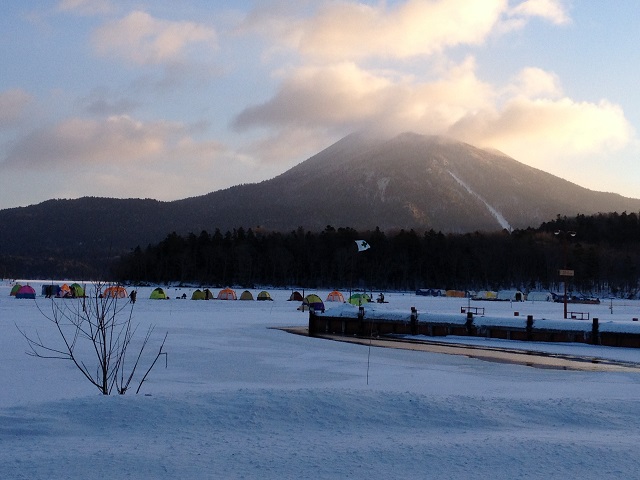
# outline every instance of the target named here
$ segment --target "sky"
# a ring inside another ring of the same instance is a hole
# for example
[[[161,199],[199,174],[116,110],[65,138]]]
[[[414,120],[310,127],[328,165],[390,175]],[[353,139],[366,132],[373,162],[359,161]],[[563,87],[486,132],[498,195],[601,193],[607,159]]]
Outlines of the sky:
[[[444,135],[482,147],[498,149],[519,161],[591,189],[640,198],[640,93],[635,80],[640,77],[640,51],[637,47],[640,22],[640,4],[635,0],[608,2],[565,0],[415,0],[343,1],[271,0],[252,2],[137,0],[2,1],[0,14],[0,208],[22,207],[49,199],[95,196],[173,200],[273,178],[352,132],[374,128]]]

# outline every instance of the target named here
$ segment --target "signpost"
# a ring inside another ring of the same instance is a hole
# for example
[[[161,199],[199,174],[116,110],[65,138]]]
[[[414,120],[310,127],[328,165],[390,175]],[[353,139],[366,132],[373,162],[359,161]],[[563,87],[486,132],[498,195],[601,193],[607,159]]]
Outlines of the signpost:
[[[562,277],[574,277],[574,270],[570,269],[567,269],[567,237],[576,237],[576,232],[572,231],[565,231],[559,230],[553,233],[561,237],[562,241],[564,257],[564,268],[559,270],[559,275]],[[564,318],[567,318],[567,282],[566,278],[563,282],[564,286]]]

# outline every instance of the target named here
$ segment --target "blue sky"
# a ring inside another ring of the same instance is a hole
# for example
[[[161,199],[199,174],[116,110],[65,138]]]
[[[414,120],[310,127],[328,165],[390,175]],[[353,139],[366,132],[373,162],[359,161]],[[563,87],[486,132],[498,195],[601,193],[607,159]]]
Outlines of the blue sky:
[[[481,147],[497,148],[518,160],[591,189],[640,198],[640,146],[637,135],[640,122],[639,64],[640,4],[634,0],[609,2],[557,0],[448,0],[328,1],[283,0],[258,2],[174,1],[82,0],[26,1],[1,3],[0,18],[0,208],[30,205],[51,198],[76,198],[85,195],[173,200],[274,177],[353,131],[371,127],[450,136]]]

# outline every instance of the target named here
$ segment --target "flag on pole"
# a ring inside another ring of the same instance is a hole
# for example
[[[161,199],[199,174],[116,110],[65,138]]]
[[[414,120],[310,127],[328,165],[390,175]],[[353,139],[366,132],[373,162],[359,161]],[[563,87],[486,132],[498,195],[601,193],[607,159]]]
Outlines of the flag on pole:
[[[370,248],[370,245],[364,240],[358,240],[354,241],[356,242],[358,248],[358,252],[364,251]]]

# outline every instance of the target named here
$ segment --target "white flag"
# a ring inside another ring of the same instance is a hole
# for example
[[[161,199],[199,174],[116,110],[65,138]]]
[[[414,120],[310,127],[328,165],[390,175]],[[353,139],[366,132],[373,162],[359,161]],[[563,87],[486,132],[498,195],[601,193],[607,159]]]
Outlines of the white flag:
[[[358,240],[354,241],[356,242],[358,248],[358,252],[364,251],[370,248],[370,245],[364,240]]]

